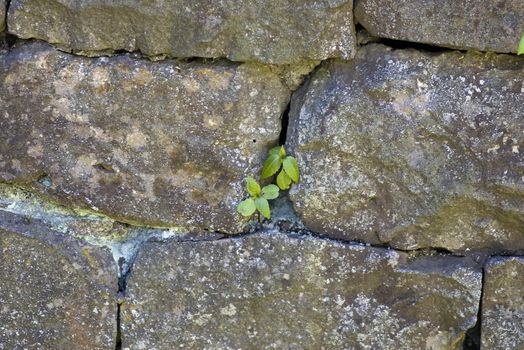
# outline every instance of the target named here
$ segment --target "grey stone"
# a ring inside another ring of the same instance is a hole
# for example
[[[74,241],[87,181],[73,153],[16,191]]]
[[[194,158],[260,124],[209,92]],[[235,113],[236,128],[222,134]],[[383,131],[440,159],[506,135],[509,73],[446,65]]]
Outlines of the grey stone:
[[[115,349],[117,304],[115,296],[118,288],[116,266],[108,249],[91,246],[79,241],[52,231],[37,221],[0,211],[0,350],[20,350],[55,349],[59,350],[80,349],[111,349]]]
[[[22,38],[38,38],[87,55],[93,55],[116,50],[140,51],[150,56],[167,55],[173,57],[226,57],[235,61],[261,61],[266,63],[283,64],[295,63],[304,60],[321,60],[331,57],[349,58],[353,56],[355,43],[352,7],[352,0],[276,0],[269,2],[262,0],[233,1],[182,0],[170,1],[142,1],[126,0],[117,2],[110,0],[13,0],[10,5],[8,23],[10,32]]]
[[[485,268],[485,279],[482,303],[482,311],[481,348],[487,350],[504,350],[509,349],[520,350],[524,349],[524,257],[497,257],[489,260]]]
[[[265,232],[240,238],[203,242],[186,242],[148,243],[141,249],[129,278],[126,301],[122,305],[122,348],[127,349],[268,349],[461,349],[464,332],[475,324],[481,289],[481,272],[465,258],[440,256],[418,258],[409,262],[406,253],[358,245],[346,245],[316,238],[297,238],[273,232]]]
[[[296,154],[302,172],[301,182],[289,192],[295,208],[307,227],[316,232],[344,239],[355,239],[373,243],[387,243],[399,249],[412,249],[435,247],[461,252],[471,249],[507,250],[517,252],[524,251],[524,121],[522,114],[524,103],[524,60],[512,55],[483,54],[455,52],[434,54],[410,50],[393,50],[383,45],[369,44],[361,49],[352,62],[330,61],[317,70],[308,83],[293,97],[288,134],[289,149]]]
[[[155,63],[126,55],[93,59],[75,56],[58,51],[41,42],[17,47],[0,59],[0,181],[15,183],[47,196],[63,204],[106,214],[117,220],[139,225],[197,228],[235,233],[242,231],[244,222],[235,209],[237,203],[245,197],[244,176],[257,173],[267,150],[278,142],[281,127],[280,118],[287,105],[290,93],[279,77],[266,66],[255,64],[233,64],[229,62],[196,62],[186,63],[169,60]]]
[[[520,0],[478,0],[474,1],[462,0],[427,0],[423,1],[415,0],[356,0],[355,13],[356,21],[364,26],[372,35],[386,38],[431,44],[445,47],[507,53],[516,53],[520,37],[524,32],[524,2]]]

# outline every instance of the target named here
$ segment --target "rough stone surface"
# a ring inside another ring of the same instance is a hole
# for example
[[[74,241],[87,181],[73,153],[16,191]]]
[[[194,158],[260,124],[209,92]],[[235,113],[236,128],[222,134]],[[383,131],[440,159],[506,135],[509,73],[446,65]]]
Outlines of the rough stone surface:
[[[0,33],[5,29],[5,25],[6,7],[6,0],[0,0]]]
[[[267,150],[279,141],[280,119],[289,99],[289,91],[268,67],[255,64],[243,64],[164,61],[155,63],[126,56],[92,59],[73,56],[56,50],[44,44],[35,43],[18,47],[0,60],[0,180],[19,184],[44,194],[61,203],[99,211],[124,222],[162,226],[182,226],[236,233],[242,230],[243,223],[234,207],[245,195],[243,180],[246,175],[257,173]]]
[[[239,238],[205,242],[189,242],[147,243],[139,254],[128,282],[127,296],[122,308],[123,349],[172,349],[177,348],[212,349],[460,349],[465,330],[475,325],[481,286],[481,272],[464,258],[436,256],[408,261],[408,255],[389,250],[355,245],[346,245],[313,238],[296,238],[276,233],[262,233]]]
[[[331,57],[349,58],[353,55],[355,42],[352,7],[352,0],[277,0],[269,2],[262,0],[236,1],[218,1],[198,0],[156,1],[68,0],[12,0],[9,10],[9,31],[22,38],[38,38],[77,51],[82,51],[86,54],[123,49],[130,51],[139,50],[150,56],[167,54],[172,57],[226,57],[235,61],[261,61],[267,63],[283,64],[294,63],[304,60],[320,60]]]
[[[355,7],[355,13],[356,21],[361,24],[373,35],[393,39],[424,43],[454,48],[469,49],[507,53],[516,53],[519,41],[524,29],[524,2],[520,0],[427,0],[423,1],[415,0],[357,0]]]
[[[363,240],[374,243],[388,242],[394,247],[402,249],[437,247],[459,252],[469,249],[482,249],[522,251],[524,246],[524,121],[522,114],[524,103],[524,60],[510,55],[464,53],[456,52],[436,54],[423,53],[413,50],[393,50],[382,45],[370,44],[360,50],[351,62],[331,61],[323,65],[293,98],[290,114],[290,127],[287,137],[291,151],[296,153],[302,173],[301,182],[290,191],[291,198],[298,213],[309,229],[339,238]]]
[[[109,251],[105,249],[94,247],[52,231],[37,221],[0,211],[0,350],[25,349],[55,349],[59,350],[74,349],[115,349],[117,304],[115,296],[118,288],[116,266]]]
[[[481,348],[487,350],[500,350],[511,349],[520,350],[524,349],[524,257],[497,257],[489,260],[485,268],[485,279],[483,296],[482,301],[482,311]]]

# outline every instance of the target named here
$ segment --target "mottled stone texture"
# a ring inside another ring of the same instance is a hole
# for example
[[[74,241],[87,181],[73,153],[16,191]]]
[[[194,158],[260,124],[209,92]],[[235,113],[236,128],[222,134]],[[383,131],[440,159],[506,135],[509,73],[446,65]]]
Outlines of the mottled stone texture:
[[[205,242],[167,243],[148,243],[140,252],[128,282],[127,298],[122,307],[122,324],[123,348],[140,349],[208,348],[219,349],[460,349],[465,330],[475,325],[481,286],[481,273],[464,258],[450,257],[423,258],[408,262],[406,254],[388,250],[354,245],[345,245],[312,238],[293,238],[279,233],[262,233],[241,238]]]
[[[197,0],[155,1],[69,0],[12,0],[9,11],[9,31],[22,38],[38,38],[77,51],[83,51],[87,54],[121,49],[130,51],[139,50],[150,56],[166,54],[173,57],[226,57],[235,61],[259,61],[278,64],[295,63],[304,60],[320,60],[330,57],[350,58],[354,53],[355,40],[351,0],[274,0],[270,2],[263,0],[219,1]]]
[[[256,174],[268,148],[277,143],[280,131],[280,118],[289,99],[289,91],[268,67],[254,64],[209,63],[166,61],[155,63],[126,56],[92,59],[73,56],[56,50],[44,44],[35,43],[19,47],[0,59],[0,180],[17,183],[44,194],[66,205],[88,207],[125,222],[164,226],[184,226],[235,233],[241,231],[243,222],[234,207],[245,195],[243,180],[247,174]]]
[[[5,29],[5,25],[6,7],[6,0],[0,0],[0,33]]]
[[[483,296],[482,301],[482,311],[481,348],[487,350],[502,350],[511,349],[520,350],[524,349],[524,257],[497,257],[489,260],[485,268],[485,279]]]
[[[99,350],[105,349],[110,350],[115,349],[117,304],[115,296],[117,289],[117,274],[114,262],[108,249],[94,247],[51,231],[39,222],[0,211],[0,350],[22,349],[33,350],[47,349],[66,350],[72,349]]]
[[[364,26],[372,35],[387,38],[417,42],[454,48],[469,49],[507,53],[516,53],[519,41],[524,29],[524,0],[424,0],[356,0],[355,13],[356,21]]]
[[[524,103],[524,60],[512,55],[478,54],[457,52],[438,54],[423,53],[413,50],[393,50],[379,44],[370,44],[361,49],[354,60],[349,62],[333,61],[325,63],[293,98],[288,135],[290,150],[296,154],[302,171],[301,182],[291,190],[291,198],[306,226],[317,232],[347,239],[358,239],[374,243],[386,242],[397,248],[408,249],[439,247],[459,252],[469,249],[482,249],[522,251],[524,247],[524,122],[522,114]]]

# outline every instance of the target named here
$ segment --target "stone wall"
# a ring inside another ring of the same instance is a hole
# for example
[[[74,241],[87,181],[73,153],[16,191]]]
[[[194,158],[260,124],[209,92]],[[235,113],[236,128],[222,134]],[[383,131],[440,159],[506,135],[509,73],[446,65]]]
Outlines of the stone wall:
[[[331,0],[218,1],[0,0],[0,350],[23,349],[486,349],[524,349],[524,59],[515,55],[524,27],[524,3],[520,0],[437,1]],[[235,208],[246,196],[244,177],[259,174],[268,150],[281,143],[299,161],[301,181],[272,202],[272,219],[261,222],[240,217]]]

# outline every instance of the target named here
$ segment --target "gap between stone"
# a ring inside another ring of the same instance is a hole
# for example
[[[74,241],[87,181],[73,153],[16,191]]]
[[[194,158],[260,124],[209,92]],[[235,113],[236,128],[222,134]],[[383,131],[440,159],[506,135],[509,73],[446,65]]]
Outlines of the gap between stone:
[[[482,268],[481,293],[479,303],[476,323],[473,327],[466,331],[465,338],[463,344],[463,350],[481,350],[481,342],[482,310],[482,302],[484,294],[485,280],[486,273],[485,268],[486,259],[482,264]]]

